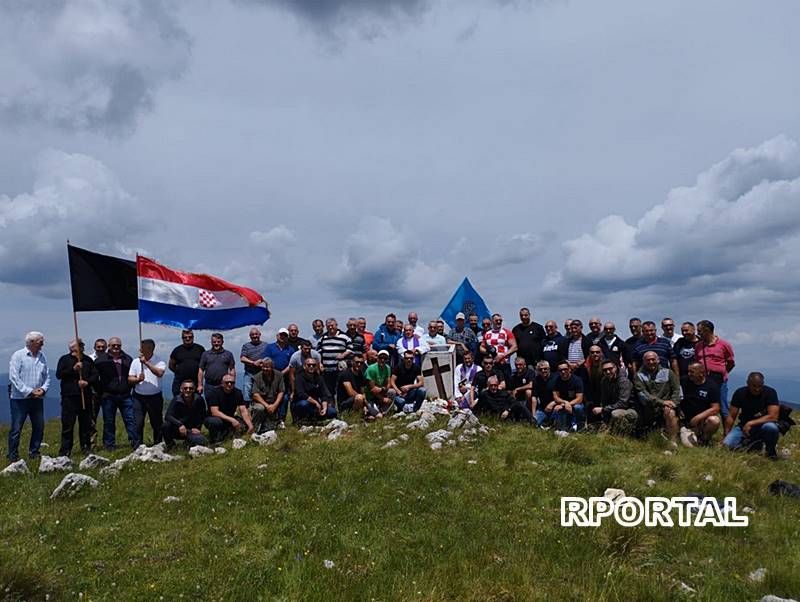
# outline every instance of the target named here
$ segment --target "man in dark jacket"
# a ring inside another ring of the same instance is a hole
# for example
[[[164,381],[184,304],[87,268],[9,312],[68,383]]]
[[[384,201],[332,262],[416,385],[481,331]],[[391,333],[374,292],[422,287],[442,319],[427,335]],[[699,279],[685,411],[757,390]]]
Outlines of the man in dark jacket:
[[[533,425],[535,420],[529,409],[525,406],[525,402],[517,401],[508,391],[499,389],[499,379],[495,374],[488,378],[486,389],[482,391],[471,410],[477,415],[484,414],[492,414],[496,415],[503,420],[509,419],[515,421],[523,421]]]
[[[133,358],[122,350],[122,345],[120,337],[111,337],[108,342],[108,353],[99,358],[95,365],[99,374],[101,393],[101,405],[103,412],[103,446],[110,451],[116,449],[116,415],[118,409],[121,413],[131,447],[135,448],[138,444],[138,438],[133,409],[133,401],[131,397],[131,386],[127,380]]]
[[[292,401],[291,412],[295,423],[302,420],[331,419],[336,417],[337,412],[333,402],[333,398],[326,385],[318,369],[317,361],[310,357],[304,360],[303,370],[296,376],[294,396]]]
[[[201,430],[208,413],[206,402],[202,397],[196,393],[196,386],[193,379],[187,379],[179,384],[179,395],[173,399],[167,410],[162,427],[163,439],[168,449],[174,447],[176,439],[186,440],[186,446],[191,447],[197,445],[207,445],[207,440]]]
[[[93,399],[92,388],[98,384],[99,378],[94,362],[87,356],[83,354],[84,344],[81,339],[69,342],[69,353],[60,358],[57,365],[56,376],[61,382],[61,422],[62,426],[59,456],[70,456],[72,451],[74,430],[76,418],[78,422],[80,447],[83,454],[88,454],[91,450],[91,438],[93,411]]]
[[[611,359],[607,359],[602,362],[602,375],[600,390],[600,403],[589,411],[596,416],[600,416],[605,424],[609,425],[612,431],[619,434],[631,434],[635,429],[638,417],[637,413],[633,408],[631,397],[633,390],[633,386],[630,380],[620,374],[617,362]]]

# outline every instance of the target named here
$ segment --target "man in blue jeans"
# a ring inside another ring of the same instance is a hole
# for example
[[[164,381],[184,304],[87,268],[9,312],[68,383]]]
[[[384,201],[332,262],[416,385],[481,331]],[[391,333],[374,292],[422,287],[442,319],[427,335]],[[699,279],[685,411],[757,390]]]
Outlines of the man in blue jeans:
[[[737,389],[731,400],[729,414],[726,419],[725,428],[727,433],[722,444],[729,449],[748,448],[765,445],[767,456],[771,459],[777,459],[776,445],[780,434],[777,422],[780,407],[776,390],[764,384],[764,375],[759,372],[751,372],[747,379],[747,386]],[[738,416],[739,424],[734,426]]]
[[[116,414],[118,409],[122,416],[131,447],[135,448],[139,443],[135,422],[131,392],[132,385],[127,381],[133,359],[122,350],[122,345],[120,337],[111,337],[108,341],[108,352],[97,360],[95,366],[99,374],[102,393],[101,400],[101,405],[103,412],[103,447],[110,451],[116,449]]]
[[[558,364],[558,374],[548,385],[553,394],[552,408],[544,410],[551,412],[552,420],[556,429],[562,431],[581,430],[585,423],[583,383],[580,378],[573,375],[571,364],[565,360]]]
[[[32,431],[29,446],[29,457],[33,459],[39,456],[44,430],[43,401],[50,384],[46,358],[41,351],[44,344],[44,336],[41,332],[33,331],[26,335],[24,348],[12,353],[9,366],[9,377],[11,388],[10,408],[11,412],[11,427],[8,438],[8,458],[12,463],[18,460],[18,450],[22,428],[27,417],[31,419]]]

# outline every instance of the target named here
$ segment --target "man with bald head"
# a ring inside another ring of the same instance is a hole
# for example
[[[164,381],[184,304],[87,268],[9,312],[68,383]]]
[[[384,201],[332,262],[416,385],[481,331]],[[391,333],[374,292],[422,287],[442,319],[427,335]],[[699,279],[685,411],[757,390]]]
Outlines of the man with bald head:
[[[133,403],[131,392],[132,386],[128,380],[130,369],[133,359],[122,350],[122,340],[118,337],[111,337],[108,341],[108,350],[106,354],[98,358],[96,365],[100,380],[100,385],[102,392],[101,405],[103,413],[103,444],[105,449],[110,451],[116,449],[116,415],[118,410],[122,416],[131,447],[135,448],[139,443],[135,421]]]
[[[418,316],[416,312],[412,311],[408,313],[407,320],[407,324],[411,324],[413,328],[415,335],[421,338],[426,334],[425,330],[422,326],[418,324]]]
[[[736,390],[733,395],[725,425],[726,435],[722,444],[729,449],[738,449],[744,447],[751,449],[764,445],[769,459],[777,460],[776,444],[781,433],[777,423],[780,409],[777,392],[771,387],[765,385],[763,373],[751,372],[748,376],[746,386]],[[738,425],[735,424],[738,418]]]
[[[75,422],[78,421],[80,448],[84,454],[90,453],[93,415],[93,400],[92,387],[99,383],[99,377],[94,363],[91,358],[83,354],[84,344],[82,340],[71,340],[68,347],[69,353],[60,357],[56,370],[56,376],[61,382],[61,443],[58,456],[70,456],[72,452]]]
[[[653,428],[664,427],[674,447],[677,447],[677,441],[679,428],[678,415],[681,394],[679,381],[675,372],[661,365],[658,353],[654,351],[646,351],[642,357],[643,365],[635,374],[633,381],[637,399],[636,410],[639,416],[639,427],[645,432]]]
[[[597,344],[602,350],[604,358],[613,361],[619,366],[627,366],[630,362],[630,350],[624,341],[616,333],[616,327],[614,322],[608,320],[603,327],[603,334]]]

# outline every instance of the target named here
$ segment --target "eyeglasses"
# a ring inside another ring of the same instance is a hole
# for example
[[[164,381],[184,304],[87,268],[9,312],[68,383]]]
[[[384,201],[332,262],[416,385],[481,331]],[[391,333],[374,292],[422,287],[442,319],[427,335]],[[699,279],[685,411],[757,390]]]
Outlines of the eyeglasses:
[[[234,381],[226,380],[227,381],[222,381],[222,384],[225,385],[233,385],[234,383]]]
[[[590,327],[591,326],[594,325],[599,326],[602,324],[599,322],[589,322]]]
[[[614,370],[614,368],[612,367],[605,367],[607,368],[602,368],[602,372],[613,372]]]
[[[108,348],[121,348],[121,344],[112,344],[108,346],[110,347]]]

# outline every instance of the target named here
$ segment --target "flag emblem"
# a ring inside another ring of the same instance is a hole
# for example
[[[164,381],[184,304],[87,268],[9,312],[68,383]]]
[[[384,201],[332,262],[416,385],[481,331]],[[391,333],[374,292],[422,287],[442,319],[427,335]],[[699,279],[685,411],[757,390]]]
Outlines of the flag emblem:
[[[202,289],[200,289],[198,294],[199,298],[199,303],[201,307],[208,308],[212,308],[221,304],[217,299],[212,292]]]

